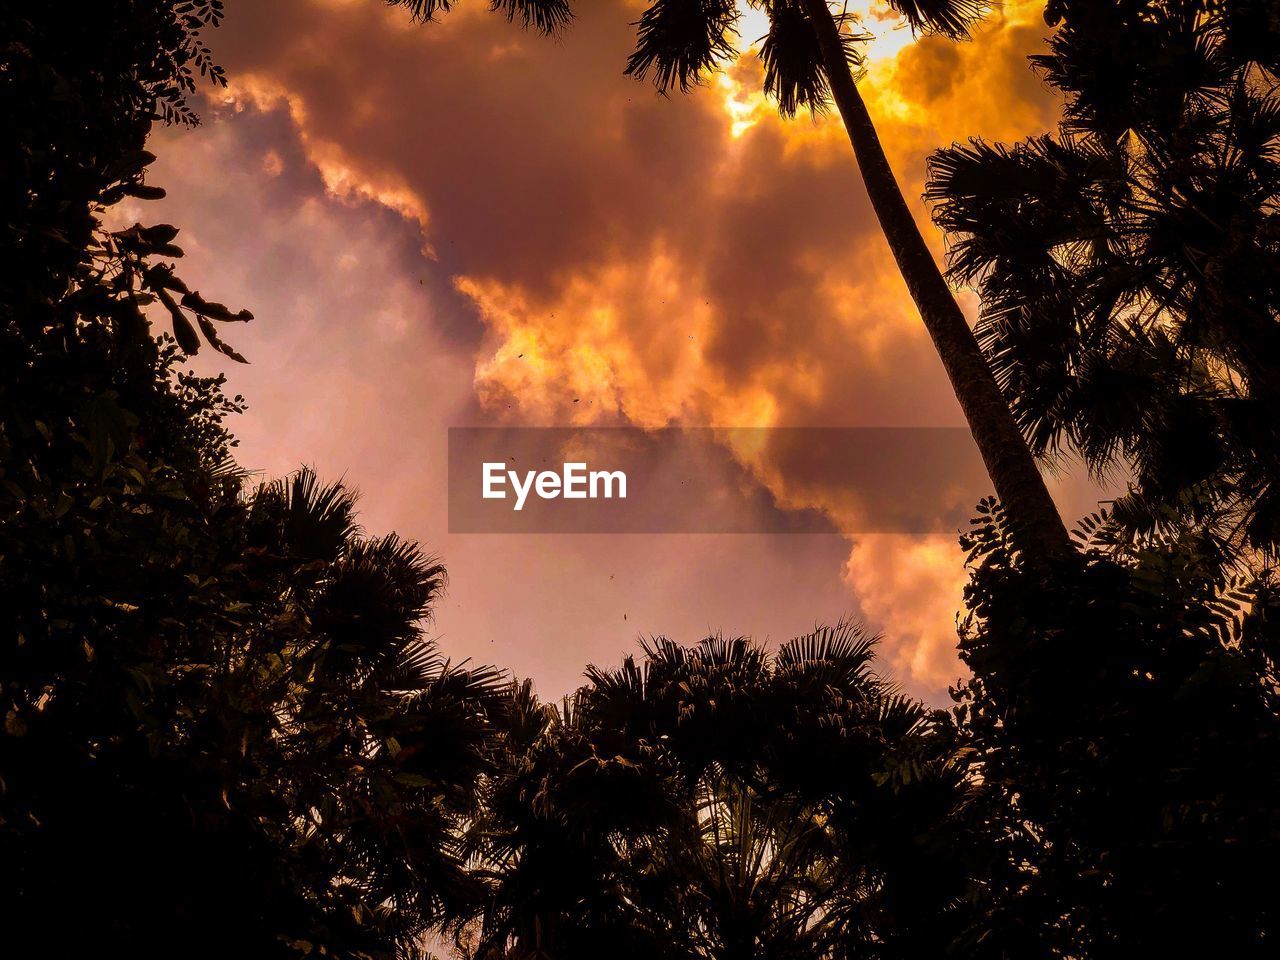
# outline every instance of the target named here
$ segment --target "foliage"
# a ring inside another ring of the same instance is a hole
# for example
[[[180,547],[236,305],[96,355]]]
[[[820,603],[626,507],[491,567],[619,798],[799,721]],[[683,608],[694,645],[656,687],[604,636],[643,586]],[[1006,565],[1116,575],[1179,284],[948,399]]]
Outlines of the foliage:
[[[777,101],[780,114],[792,118],[802,106],[816,114],[825,110],[830,99],[830,86],[824,68],[817,37],[804,11],[798,2],[783,3],[775,1],[770,8],[769,29],[760,46],[759,55],[764,71],[764,93]],[[859,44],[870,36],[844,29],[840,35],[846,61],[855,72],[860,73],[863,67]],[[839,21],[842,26],[851,19],[843,14]]]
[[[747,640],[712,637],[690,648],[657,638],[553,708],[493,670],[449,664],[423,632],[445,571],[411,543],[359,530],[351,491],[308,472],[254,487],[235,463],[227,420],[243,403],[180,365],[203,342],[237,360],[214,324],[250,319],[187,289],[175,274],[175,227],[101,228],[106,206],[161,193],[143,182],[153,121],[196,122],[186,102],[198,73],[221,80],[199,36],[220,17],[221,3],[117,0],[70,19],[55,9],[2,12],[0,94],[16,135],[6,148],[0,322],[0,895],[9,942],[44,944],[40,953],[347,958],[421,955],[426,931],[446,925],[475,960],[625,958],[816,960],[953,955],[989,957],[1273,954],[1278,920],[1280,652],[1276,586],[1266,570],[1237,579],[1223,570],[1221,518],[1243,519],[1243,546],[1267,548],[1272,438],[1264,404],[1277,383],[1270,343],[1274,20],[1266,4],[1065,0],[1050,9],[1067,20],[1042,68],[1072,98],[1064,133],[1008,150],[977,145],[946,154],[944,214],[966,227],[956,262],[985,285],[986,325],[1088,312],[1079,348],[1027,327],[1068,371],[1076,405],[1031,412],[1053,390],[1052,363],[1025,374],[1014,348],[996,358],[1043,453],[1065,438],[1102,467],[1116,458],[1137,465],[1138,495],[1081,527],[1078,557],[1030,557],[1014,547],[1004,514],[989,504],[967,540],[972,572],[960,650],[973,671],[953,715],[928,710],[873,673],[874,640],[844,623],[769,651]],[[724,57],[735,16],[725,4],[658,2],[644,12],[632,72],[684,89]],[[823,104],[829,91],[798,3],[770,0],[765,81],[785,112]],[[946,0],[895,7],[914,27],[961,36],[980,7]],[[565,0],[491,0],[492,10],[541,33],[561,29],[571,16]],[[1216,442],[1204,476],[1187,476],[1173,441]],[[450,0],[400,3],[422,20],[449,11]],[[1170,519],[1128,536],[1144,503]],[[169,319],[176,339],[151,335],[149,309]]]
[[[737,57],[736,29],[740,14],[736,0],[654,0],[645,7],[636,23],[637,43],[627,62],[626,73],[641,80],[651,79],[660,92],[688,92],[703,83],[708,75]],[[826,108],[830,93],[820,49],[801,0],[749,0],[750,6],[766,11],[771,25],[758,53],[765,68],[765,93],[776,99],[782,114],[793,117],[801,106],[818,113]],[[971,26],[985,14],[986,6],[978,0],[895,0],[889,5],[915,31],[960,39],[966,37]],[[489,0],[490,10],[543,34],[554,35],[569,27],[574,17],[569,0]],[[857,29],[857,18],[846,10],[831,14],[843,32],[841,38],[849,65],[856,71],[861,69],[860,43],[871,38]],[[456,0],[384,0],[389,5],[407,9],[414,21],[431,22],[452,9]]]
[[[957,691],[959,717],[995,809],[1008,809],[1004,841],[1018,870],[994,885],[980,934],[1004,956],[1271,955],[1279,929],[1272,864],[1280,845],[1276,593],[1270,562],[1277,541],[1275,392],[1279,383],[1274,208],[1279,185],[1276,71],[1280,37],[1274,4],[1209,0],[1065,0],[1049,4],[1046,16],[1060,27],[1035,65],[1067,97],[1060,131],[1009,147],[975,141],[935,155],[929,192],[940,223],[952,233],[952,276],[977,285],[983,301],[978,332],[1021,427],[1040,456],[1079,453],[1094,472],[1128,471],[1133,485],[1110,513],[1087,519],[1078,533],[1081,558],[1034,564],[1010,547],[1004,515],[989,505],[967,540],[972,568],[960,649],[974,676]]]
[[[499,13],[512,23],[519,22],[523,29],[532,28],[543,34],[553,34],[567,27],[574,18],[569,0],[489,0],[490,12]],[[438,16],[448,13],[453,7],[455,0],[384,0],[388,5],[408,9],[414,21],[427,22],[434,21]]]
[[[233,311],[192,291],[176,276],[171,260],[182,256],[175,227],[165,224],[107,233],[102,227],[102,209],[126,198],[145,200],[164,197],[163,189],[144,183],[145,169],[155,158],[143,148],[154,120],[195,125],[199,120],[187,101],[199,75],[216,84],[226,84],[222,69],[212,62],[201,32],[221,21],[222,0],[193,3],[152,0],[119,0],[87,6],[71,18],[52,6],[6,9],[0,16],[3,67],[0,71],[0,101],[12,131],[2,155],[4,232],[0,253],[11,267],[0,286],[8,322],[17,324],[25,338],[36,338],[73,324],[77,314],[114,327],[122,339],[137,345],[148,338],[145,308],[154,302],[164,306],[183,352],[195,354],[203,338],[218,351],[242,363],[244,359],[222,340],[214,323],[250,321],[248,310]]]
[[[477,843],[493,869],[493,887],[469,955],[477,957],[829,958],[928,955],[941,949],[963,924],[966,880],[984,854],[969,825],[971,792],[945,714],[934,715],[871,673],[874,640],[852,626],[842,625],[790,641],[771,655],[747,640],[714,637],[688,648],[660,638],[646,643],[641,663],[628,656],[616,670],[588,669],[588,684],[559,709],[538,705],[526,687],[517,693],[507,760],[495,781]]]
[[[937,221],[952,234],[952,275],[979,288],[983,308],[977,332],[1032,449],[1044,456],[1077,451],[1097,474],[1115,468],[1132,474],[1132,491],[1115,506],[1115,518],[1136,535],[1164,531],[1188,522],[1200,525],[1228,560],[1269,555],[1280,541],[1280,439],[1274,414],[1280,377],[1280,235],[1275,213],[1280,191],[1280,97],[1275,70],[1280,64],[1280,25],[1274,4],[1252,0],[1067,0],[1050,5],[1050,18],[1063,20],[1046,55],[1033,58],[1047,82],[1066,95],[1064,120],[1058,135],[1034,137],[1010,147],[977,141],[943,150],[932,159],[930,197],[937,202]]]
[[[1280,927],[1274,860],[1280,852],[1280,700],[1280,636],[1275,585],[1230,579],[1200,553],[1195,537],[1117,548],[1105,517],[1090,518],[1077,533],[1083,559],[1052,570],[1029,564],[1010,545],[1006,520],[997,508],[987,503],[966,542],[973,570],[960,649],[974,676],[957,690],[957,716],[995,809],[1008,809],[1004,842],[1018,870],[994,884],[980,938],[1000,956],[1270,956]]]
[[[474,889],[459,843],[463,825],[474,813],[501,677],[491,669],[464,670],[443,660],[420,624],[444,581],[440,565],[396,537],[368,538],[355,525],[352,493],[303,471],[286,482],[251,488],[234,461],[225,419],[243,406],[222,393],[222,380],[182,372],[182,357],[199,347],[187,313],[225,354],[212,322],[249,319],[185,289],[172,271],[174,227],[137,227],[107,235],[100,226],[105,206],[161,194],[141,181],[150,156],[141,148],[154,119],[195,122],[184,100],[198,71],[219,80],[198,34],[220,16],[220,4],[118,1],[67,14],[55,5],[4,9],[0,92],[13,135],[4,149],[4,276],[0,283],[0,669],[0,895],[7,945],[42,944],[39,954],[119,953],[130,956],[388,956],[417,953],[419,932],[448,912],[460,912]],[[151,336],[146,310],[153,301],[168,307],[178,341]]]
[[[739,7],[731,0],[653,0],[640,15],[636,49],[628,60],[627,73],[641,80],[651,78],[660,92],[687,92],[735,57]],[[830,92],[819,44],[802,0],[748,0],[751,7],[765,11],[770,29],[762,40],[759,55],[765,70],[764,92],[777,100],[781,113],[792,117],[801,106],[818,113],[826,108]],[[896,0],[888,5],[914,30],[961,40],[986,9],[978,0]],[[855,72],[862,68],[860,43],[871,38],[859,30],[857,17],[844,9],[831,15],[840,29],[846,60]]]

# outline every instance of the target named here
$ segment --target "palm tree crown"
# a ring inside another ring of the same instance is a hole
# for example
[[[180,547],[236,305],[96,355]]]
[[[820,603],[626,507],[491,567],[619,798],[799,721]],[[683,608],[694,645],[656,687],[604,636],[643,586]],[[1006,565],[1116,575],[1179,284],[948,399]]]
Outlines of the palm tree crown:
[[[508,751],[477,834],[481,861],[491,864],[491,891],[471,947],[476,958],[560,957],[757,958],[832,960],[876,951],[935,953],[955,934],[964,884],[956,867],[965,853],[959,829],[970,787],[947,734],[947,721],[900,694],[873,673],[875,639],[846,623],[792,640],[771,654],[749,640],[713,636],[689,648],[662,638],[644,643],[642,660],[626,657],[616,669],[587,668],[588,683],[560,708],[540,707],[526,686],[515,691]]]

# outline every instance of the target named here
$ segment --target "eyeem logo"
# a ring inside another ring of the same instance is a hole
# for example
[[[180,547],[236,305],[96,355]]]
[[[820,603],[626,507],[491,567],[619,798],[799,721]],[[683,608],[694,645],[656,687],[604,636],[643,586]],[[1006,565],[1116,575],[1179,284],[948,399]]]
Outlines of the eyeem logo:
[[[588,471],[585,462],[566,462],[559,473],[549,470],[524,472],[523,479],[517,471],[506,470],[503,462],[483,462],[483,499],[506,499],[508,482],[515,494],[514,511],[521,511],[531,490],[542,500],[561,498],[567,499],[625,499],[627,495],[627,479],[624,471]]]

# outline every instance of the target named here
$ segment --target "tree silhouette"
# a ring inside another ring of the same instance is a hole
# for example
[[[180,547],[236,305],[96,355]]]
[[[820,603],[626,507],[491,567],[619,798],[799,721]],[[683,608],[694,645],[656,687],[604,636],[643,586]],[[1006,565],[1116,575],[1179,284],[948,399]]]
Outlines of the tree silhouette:
[[[499,957],[842,958],[860,956],[919,956],[941,951],[966,925],[967,878],[984,856],[979,831],[972,830],[971,791],[945,715],[933,715],[871,673],[874,640],[845,624],[784,643],[773,656],[749,641],[714,637],[688,648],[660,638],[645,644],[642,662],[628,656],[617,669],[588,668],[588,683],[560,709],[539,708],[526,689],[519,693],[518,730],[491,797],[480,849],[493,865],[494,884],[469,955]]]
[[[1280,631],[1274,582],[1242,583],[1224,577],[1217,563],[1178,537],[1137,547],[1116,543],[1102,518],[1090,518],[1077,532],[1082,563],[1064,563],[1049,576],[1019,559],[1000,509],[988,503],[965,544],[974,573],[965,594],[968,616],[961,631],[961,652],[973,675],[957,691],[957,718],[989,803],[1009,867],[982,884],[985,918],[970,933],[985,955],[1010,957],[1269,956],[1280,927],[1280,890],[1272,865],[1280,851],[1280,702]]]
[[[984,332],[1023,427],[1045,454],[1065,439],[1098,465],[1132,460],[1140,484],[1115,521],[1089,517],[1069,553],[1033,539],[1016,498],[986,505],[965,542],[972,570],[960,651],[972,670],[950,715],[907,699],[874,672],[874,640],[846,623],[778,647],[715,636],[689,648],[658,638],[613,669],[588,668],[586,686],[554,708],[494,670],[449,663],[424,631],[445,570],[413,543],[360,530],[352,491],[306,471],[254,487],[236,462],[228,420],[243,403],[180,365],[203,341],[234,357],[213,323],[247,319],[182,287],[171,225],[103,231],[103,209],[126,196],[147,199],[145,135],[156,119],[193,122],[185,100],[199,71],[218,75],[199,36],[221,4],[118,0],[71,18],[55,6],[0,10],[0,95],[15,135],[4,148],[0,291],[0,905],[6,948],[43,955],[421,957],[427,932],[447,928],[468,957],[808,960],[959,955],[975,957],[1272,956],[1280,929],[1280,629],[1280,594],[1266,566],[1238,575],[1223,566],[1220,547],[1270,550],[1274,432],[1268,405],[1276,388],[1273,207],[1280,27],[1267,3],[1154,0],[1054,3],[1065,22],[1042,66],[1070,99],[1065,132],[1013,148],[952,148],[934,166],[943,222],[962,233],[956,268],[984,286]],[[765,79],[785,113],[835,97],[908,282],[931,289],[919,244],[853,85],[856,48],[822,3],[771,3]],[[729,4],[665,1],[644,11],[632,71],[684,89],[728,54]],[[569,22],[564,0],[491,0],[496,13],[546,33]],[[915,25],[960,36],[976,9],[903,3],[898,9]],[[169,317],[176,339],[151,335],[149,308]],[[426,19],[449,9],[448,0],[404,4]],[[1189,441],[1202,448],[1196,465],[1172,452]]]
[[[766,71],[765,91],[777,99],[783,114],[793,114],[801,105],[819,111],[831,97],[839,109],[870,199],[894,258],[945,368],[999,497],[1007,506],[1025,546],[1038,555],[1054,555],[1069,549],[1067,534],[1050,495],[967,322],[931,254],[903,197],[854,78],[860,63],[857,34],[849,32],[850,16],[833,14],[827,0],[750,0],[750,5],[768,13],[771,27],[760,52]],[[688,91],[734,55],[733,35],[739,12],[733,0],[654,0],[637,20],[637,45],[625,68],[631,76],[652,78],[658,89]],[[978,0],[897,0],[890,4],[914,29],[960,39],[984,10]],[[491,0],[491,10],[550,34],[567,25],[572,15],[568,0]],[[386,0],[392,5],[408,8],[417,19],[430,20],[452,8],[452,0]]]
[[[443,583],[443,569],[416,548],[393,537],[368,538],[354,524],[353,494],[308,472],[254,490],[234,460],[227,418],[243,408],[218,378],[198,377],[179,366],[199,342],[181,344],[151,335],[147,310],[180,284],[165,260],[176,256],[175,228],[138,226],[110,235],[101,226],[103,209],[125,196],[156,197],[141,180],[151,156],[141,148],[154,120],[192,118],[184,99],[196,72],[212,70],[197,35],[215,21],[219,3],[125,0],[68,13],[55,5],[7,6],[0,14],[0,94],[12,137],[5,140],[0,274],[0,919],[7,951],[19,955],[290,957],[415,955],[420,932],[446,915],[463,912],[476,887],[462,858],[462,827],[474,816],[481,776],[489,758],[489,711],[505,684],[489,669],[465,670],[446,662],[423,634],[422,620]],[[193,294],[170,311],[179,342],[196,322],[241,318]]]
[[[1066,545],[1066,531],[966,321],[930,253],[905,202],[855,80],[854,70],[860,67],[856,35],[847,31],[848,16],[833,14],[827,0],[761,0],[753,5],[768,13],[771,28],[760,53],[766,69],[766,92],[776,97],[784,114],[801,105],[820,110],[829,98],[835,100],[850,140],[869,198],[900,271],[945,368],[998,495],[1007,506],[1028,548],[1041,555],[1059,553]],[[677,0],[655,0],[640,18],[638,45],[628,64],[628,72],[642,78],[651,73],[659,90],[687,89],[731,55],[730,37],[737,17],[736,5],[728,0],[694,5]],[[959,39],[984,10],[975,0],[904,0],[890,4],[914,29]]]
[[[1276,433],[1270,409],[1277,386],[1274,203],[1278,185],[1275,69],[1280,43],[1273,5],[1244,2],[1070,2],[1050,4],[1046,15],[1061,26],[1036,66],[1067,98],[1060,132],[1007,147],[976,142],[942,151],[931,160],[930,196],[950,237],[953,276],[977,285],[983,301],[978,333],[1023,431],[1039,456],[1075,451],[1098,473],[1116,466],[1132,470],[1134,485],[1111,514],[1088,518],[1079,530],[1083,567],[1030,571],[1011,554],[999,509],[985,512],[968,541],[973,570],[960,649],[974,676],[959,689],[961,725],[971,739],[984,786],[1005,798],[1007,844],[1017,869],[990,885],[988,942],[1008,956],[1269,955],[1280,920],[1273,869],[1280,833],[1276,812],[1278,727],[1276,595],[1266,556],[1275,546]],[[1243,573],[1223,560],[1249,560]]]
[[[952,275],[978,287],[983,303],[978,333],[1024,433],[1040,457],[1075,451],[1099,474],[1117,466],[1132,472],[1133,487],[1114,512],[1130,532],[1147,535],[1189,522],[1211,536],[1207,545],[1228,557],[1273,552],[1280,541],[1280,441],[1274,412],[1280,388],[1280,239],[1275,210],[1280,193],[1280,101],[1275,71],[1280,62],[1280,26],[1269,3],[1185,0],[1109,3],[1076,1],[1050,5],[1051,18],[1066,17],[1037,66],[1048,82],[1067,96],[1060,134],[1032,138],[1011,147],[976,142],[942,151],[932,159],[930,194],[938,203],[938,222],[952,233]]]
[[[205,299],[182,283],[170,261],[184,254],[174,242],[178,231],[168,223],[107,233],[102,227],[100,212],[127,197],[146,200],[164,197],[164,189],[144,183],[146,168],[155,158],[143,148],[154,121],[195,125],[199,119],[187,102],[199,78],[225,85],[222,69],[213,62],[202,35],[221,20],[221,0],[176,4],[142,0],[121,0],[79,11],[74,19],[50,11],[13,8],[0,13],[0,34],[5,40],[0,100],[13,131],[0,158],[3,168],[2,210],[6,227],[0,251],[9,267],[0,283],[4,303],[28,332],[70,321],[49,318],[50,306],[57,304],[89,312],[103,322],[121,327],[134,342],[146,338],[147,323],[140,308],[156,302],[164,307],[183,352],[196,354],[203,340],[237,362],[244,359],[222,340],[215,323],[249,321],[253,315]]]
[[[1276,83],[1280,35],[1274,4],[1209,0],[1069,0],[1049,4],[1048,19],[1062,24],[1036,66],[1067,98],[1060,132],[1007,147],[974,142],[935,155],[929,191],[952,238],[953,275],[977,284],[984,303],[978,331],[1022,428],[1040,456],[1075,450],[1098,472],[1114,465],[1132,470],[1134,485],[1113,514],[1089,518],[1079,531],[1084,567],[1030,572],[1010,553],[1000,510],[987,510],[968,541],[973,567],[961,650],[974,675],[960,690],[962,725],[973,739],[986,786],[1004,795],[1013,816],[1007,829],[1020,871],[997,885],[990,931],[1015,956],[1269,955],[1280,923],[1272,862],[1277,854],[1277,611],[1270,561],[1275,549],[1277,331],[1275,201],[1280,182],[1275,147],[1280,128]]]

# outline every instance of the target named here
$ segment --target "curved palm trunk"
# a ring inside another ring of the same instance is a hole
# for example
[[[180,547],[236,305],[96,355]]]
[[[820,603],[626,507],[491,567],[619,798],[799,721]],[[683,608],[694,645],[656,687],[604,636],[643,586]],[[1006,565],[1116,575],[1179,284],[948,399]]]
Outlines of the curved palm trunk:
[[[825,0],[801,0],[819,42],[832,93],[844,123],[872,205],[902,275],[945,368],[999,498],[1024,551],[1042,556],[1070,549],[1068,535],[1045,484],[967,322],[933,258],[906,203],[843,54],[837,25]]]

